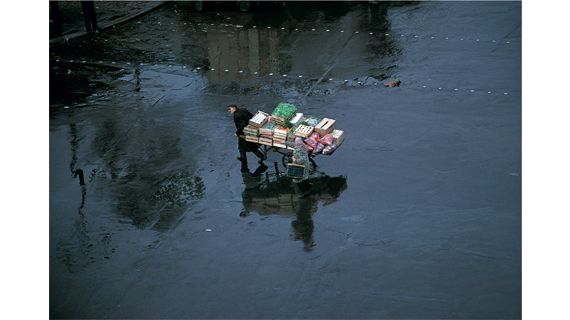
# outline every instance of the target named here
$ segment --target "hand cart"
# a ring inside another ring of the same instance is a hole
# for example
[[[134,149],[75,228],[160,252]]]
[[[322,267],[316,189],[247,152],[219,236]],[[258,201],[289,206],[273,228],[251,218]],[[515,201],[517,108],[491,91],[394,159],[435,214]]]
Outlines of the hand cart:
[[[294,150],[275,147],[270,147],[266,145],[261,144],[262,148],[262,152],[266,155],[271,151],[282,155],[282,159],[281,161],[284,168],[287,169],[288,164],[292,162],[292,159],[293,151]],[[317,155],[315,154],[309,154],[309,160],[312,166],[313,167],[309,168],[310,172],[315,172],[318,166],[316,162],[312,159]]]
[[[266,157],[270,151],[277,153],[282,154],[281,161],[286,173],[288,169],[288,165],[292,163],[293,150],[292,149],[273,146],[269,146],[265,144],[261,143],[257,143],[253,141],[248,142],[256,144],[262,147],[260,150]],[[318,155],[322,153],[312,154],[314,153],[308,154],[309,161],[312,165],[306,170],[309,170],[309,174],[313,174],[313,173],[317,172],[317,168],[318,166],[314,159]],[[238,137],[241,139],[245,139],[245,136],[241,135]],[[279,171],[277,167],[277,163],[275,163],[275,168],[277,172]],[[334,152],[326,155],[332,155]]]

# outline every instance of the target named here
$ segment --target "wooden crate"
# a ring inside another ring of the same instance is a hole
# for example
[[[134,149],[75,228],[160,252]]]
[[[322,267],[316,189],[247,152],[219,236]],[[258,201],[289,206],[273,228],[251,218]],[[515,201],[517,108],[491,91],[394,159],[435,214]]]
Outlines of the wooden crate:
[[[248,125],[243,129],[244,134],[253,136],[257,136],[259,135],[259,131],[258,128],[255,127],[250,125]]]
[[[287,166],[287,176],[294,179],[299,179],[303,178],[307,169],[305,166],[297,164],[289,163]]]
[[[258,111],[249,121],[249,125],[253,126],[258,128],[262,126],[269,121],[269,114],[266,113],[262,111]]]
[[[338,147],[343,142],[344,138],[344,131],[336,129],[331,132],[332,136],[336,139],[336,143]]]
[[[306,138],[313,132],[314,128],[315,127],[304,125],[299,125],[295,131],[295,135],[304,138]]]
[[[314,131],[318,133],[321,137],[327,134],[332,132],[335,128],[336,120],[327,118],[324,118],[316,125]]]
[[[273,136],[273,134],[274,130],[278,127],[276,125],[269,123],[266,124],[260,128],[259,129],[259,133],[260,135],[264,135]]]
[[[274,128],[273,135],[275,137],[286,139],[287,135],[287,134],[290,129],[283,127],[279,127],[275,129]]]
[[[259,144],[267,145],[268,146],[272,146],[273,144],[273,139],[269,138],[261,137],[259,139]]]
[[[246,135],[245,138],[246,141],[250,142],[259,143],[259,138],[254,136],[250,136]]]
[[[300,122],[303,117],[303,113],[296,113],[296,115],[290,120],[290,124],[294,126],[295,126],[300,123]]]
[[[274,141],[273,143],[273,147],[281,148],[285,149],[288,147],[284,144],[280,143]]]

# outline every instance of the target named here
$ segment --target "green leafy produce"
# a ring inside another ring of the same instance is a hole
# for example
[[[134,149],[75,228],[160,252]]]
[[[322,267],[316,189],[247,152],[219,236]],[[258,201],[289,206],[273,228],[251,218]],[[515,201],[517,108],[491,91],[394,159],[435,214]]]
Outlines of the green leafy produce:
[[[283,102],[278,104],[278,105],[274,110],[272,114],[273,116],[277,116],[285,121],[287,121],[294,117],[296,115],[297,109],[293,104],[285,103],[284,104]]]

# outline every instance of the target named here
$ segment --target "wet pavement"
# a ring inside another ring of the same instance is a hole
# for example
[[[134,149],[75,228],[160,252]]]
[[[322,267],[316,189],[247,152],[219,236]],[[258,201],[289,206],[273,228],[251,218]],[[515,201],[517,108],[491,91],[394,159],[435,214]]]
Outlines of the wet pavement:
[[[85,22],[80,1],[55,1],[50,3],[50,19],[49,23],[50,35],[50,39],[61,36],[69,40],[86,33],[86,29]],[[134,14],[145,12],[151,10],[161,3],[157,1],[96,1],[94,5],[97,21],[97,26],[102,29],[118,22]],[[57,33],[57,27],[55,23],[56,9],[59,14],[61,25],[61,33]]]
[[[521,318],[521,5],[517,2],[437,2],[394,4],[307,4],[269,5],[249,14],[229,10],[195,13],[173,2],[117,28],[50,48],[50,317],[59,318]],[[318,170],[311,175],[312,194],[306,198],[282,174],[281,156],[271,152],[267,172],[257,172],[253,155],[249,155],[251,174],[241,174],[233,123],[224,107],[235,102],[252,110],[271,111],[280,100],[294,103],[307,113],[335,118],[347,136],[345,143],[330,157],[317,157]],[[398,77],[401,87],[385,88],[382,82]],[[86,175],[84,187],[74,174],[78,168]]]

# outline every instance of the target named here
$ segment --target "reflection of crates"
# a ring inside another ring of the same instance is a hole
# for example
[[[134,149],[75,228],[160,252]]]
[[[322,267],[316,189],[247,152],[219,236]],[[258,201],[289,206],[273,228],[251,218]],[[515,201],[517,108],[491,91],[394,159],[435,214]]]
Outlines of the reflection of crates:
[[[319,133],[320,136],[323,136],[327,134],[332,132],[334,130],[336,121],[334,119],[324,118],[316,125],[314,131],[318,133]]]
[[[305,175],[305,173],[307,169],[305,166],[297,164],[289,163],[287,166],[287,176],[294,179],[302,179]]]
[[[294,196],[294,194],[288,192],[283,194],[260,194],[253,197],[248,201],[244,201],[243,203],[245,207],[251,210],[252,209],[262,214],[271,214],[290,215],[294,216],[296,214],[296,210],[300,205],[300,200],[298,196]]]
[[[314,128],[315,127],[304,125],[299,125],[295,131],[295,135],[304,138],[306,138],[313,132]]]

